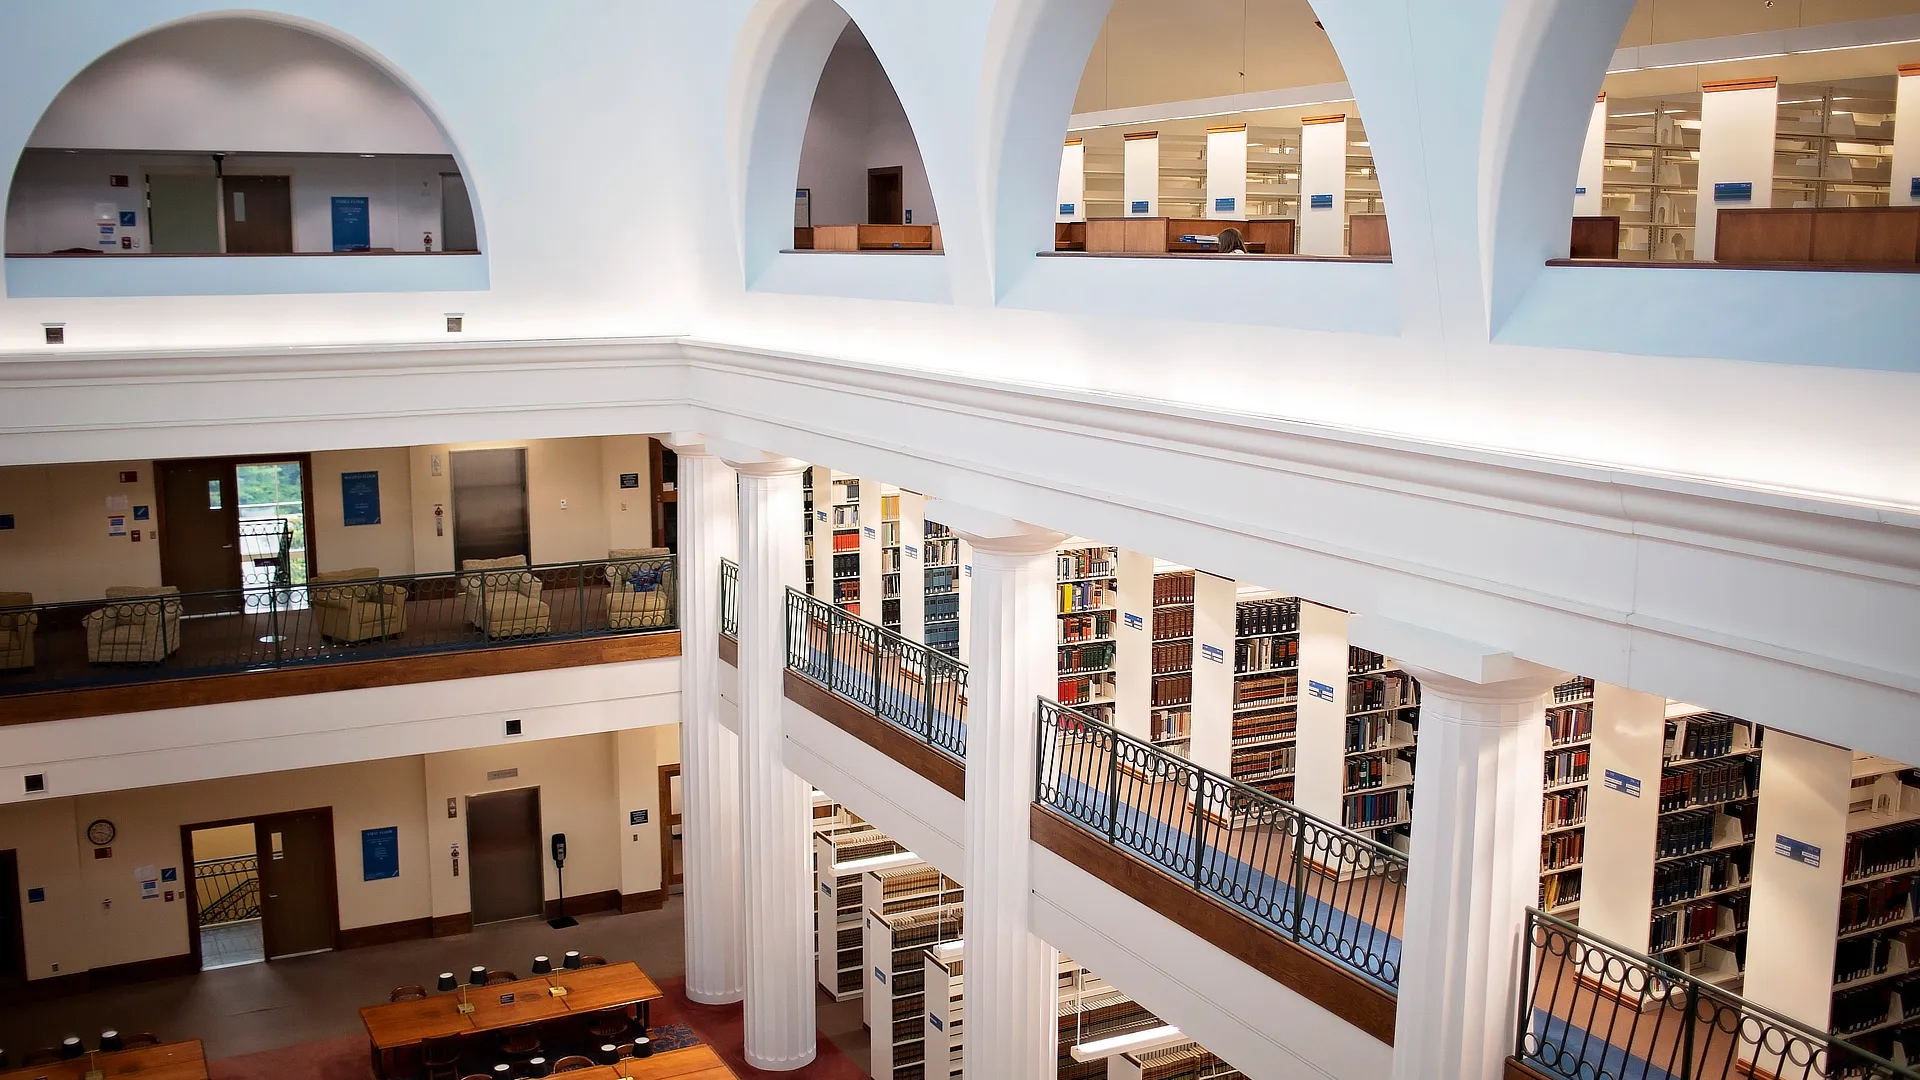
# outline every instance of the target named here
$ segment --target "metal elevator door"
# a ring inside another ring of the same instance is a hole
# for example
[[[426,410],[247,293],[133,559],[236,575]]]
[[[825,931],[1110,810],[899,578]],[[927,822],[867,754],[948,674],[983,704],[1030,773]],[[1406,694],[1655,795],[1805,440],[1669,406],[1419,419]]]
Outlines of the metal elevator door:
[[[544,893],[539,788],[525,788],[469,796],[466,805],[472,918],[475,925],[543,915]]]
[[[457,451],[450,453],[454,543],[456,568],[469,559],[493,559],[517,555],[530,557],[530,537],[524,448]]]

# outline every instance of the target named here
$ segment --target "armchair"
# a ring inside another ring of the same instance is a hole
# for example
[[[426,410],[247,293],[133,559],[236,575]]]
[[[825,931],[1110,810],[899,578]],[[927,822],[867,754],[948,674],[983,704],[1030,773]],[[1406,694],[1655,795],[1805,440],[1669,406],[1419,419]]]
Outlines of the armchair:
[[[104,591],[106,599],[119,602],[92,611],[84,619],[89,663],[160,663],[179,648],[182,605],[177,586],[115,586]]]
[[[542,583],[529,569],[525,555],[488,560],[465,560],[462,564],[460,582],[464,594],[467,621],[491,638],[543,634],[550,629],[550,608],[541,601]]]
[[[667,628],[673,625],[677,608],[674,569],[668,548],[610,549],[604,573],[609,589],[606,600],[609,627],[613,629]]]
[[[0,669],[32,668],[35,663],[34,648],[39,612],[32,608],[33,598],[31,592],[0,592]]]
[[[399,635],[406,629],[405,609],[408,593],[404,587],[378,582],[378,568],[364,567],[312,574],[308,582],[308,597],[323,638],[350,643]]]

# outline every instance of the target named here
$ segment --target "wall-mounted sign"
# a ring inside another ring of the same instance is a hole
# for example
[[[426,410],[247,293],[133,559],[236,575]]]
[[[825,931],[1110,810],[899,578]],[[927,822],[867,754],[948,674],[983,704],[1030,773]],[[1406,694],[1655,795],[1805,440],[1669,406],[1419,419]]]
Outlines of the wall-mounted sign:
[[[1076,203],[1064,202],[1059,204],[1058,215],[1067,216],[1073,215],[1076,211]]]
[[[10,513],[5,514],[0,514],[0,531],[11,530],[15,529],[15,516]]]
[[[332,250],[336,252],[367,251],[370,247],[370,227],[369,198],[364,196],[332,196],[331,201]]]
[[[634,826],[643,825],[647,823],[649,819],[649,812],[646,808],[630,811],[630,825]]]
[[[132,508],[132,516],[135,521],[145,521],[150,519],[150,507],[146,505],[134,505]]]
[[[1218,664],[1224,664],[1224,650],[1216,645],[1202,643],[1200,647],[1201,654],[1203,658]]]
[[[827,512],[823,509],[816,510],[816,516],[818,521],[823,522],[827,521]]]
[[[881,968],[876,966],[873,970],[876,978],[880,983],[885,984],[887,981],[887,975]]]
[[[109,515],[109,537],[123,537],[127,535],[126,517],[121,515]]]
[[[343,472],[341,478],[343,521],[345,526],[377,525],[381,523],[381,514],[379,488],[379,475],[377,471]]]
[[[1123,613],[1123,622],[1127,628],[1136,631],[1144,629],[1144,620],[1141,615],[1133,613]]]
[[[1910,198],[1916,200],[1920,200],[1920,175],[1910,179]]]
[[[1150,200],[1133,200],[1130,205],[1130,212],[1133,214],[1145,215],[1149,212]]]
[[[929,1022],[933,1024],[937,1030],[944,1030],[944,1022],[936,1015],[929,1013],[928,1018]]]
[[[862,531],[865,536],[869,538],[873,538],[877,536],[875,528],[871,526],[865,526]]]
[[[1310,194],[1310,209],[1333,209],[1333,196],[1330,192],[1325,194]]]
[[[1641,793],[1642,783],[1639,779],[1611,770],[1606,770],[1603,779],[1603,783],[1606,788],[1638,799]]]
[[[372,881],[396,878],[399,874],[399,862],[397,826],[361,830],[362,847],[363,881]]]
[[[1753,195],[1753,184],[1749,182],[1723,182],[1714,184],[1713,193],[1713,198],[1716,203],[1723,202],[1750,202]]]
[[[637,489],[639,485],[639,475],[636,473],[623,473],[619,475],[619,486],[623,489]]]
[[[27,897],[28,903],[40,903],[45,902],[46,896],[46,891],[41,886],[27,889]]]
[[[1574,192],[1576,196],[1582,196],[1587,194],[1588,189],[1584,186],[1576,186]]]
[[[1821,848],[1806,842],[1790,838],[1782,834],[1777,834],[1775,844],[1776,854],[1811,867],[1819,867],[1821,858]]]
[[[1334,692],[1331,685],[1317,681],[1309,680],[1308,686],[1309,696],[1325,701],[1330,702],[1334,700]]]
[[[1214,201],[1214,209],[1216,213],[1229,212],[1234,212],[1236,204],[1236,197],[1217,197]]]
[[[919,551],[917,546],[910,544],[905,544],[904,549],[905,557],[909,559],[919,559]]]

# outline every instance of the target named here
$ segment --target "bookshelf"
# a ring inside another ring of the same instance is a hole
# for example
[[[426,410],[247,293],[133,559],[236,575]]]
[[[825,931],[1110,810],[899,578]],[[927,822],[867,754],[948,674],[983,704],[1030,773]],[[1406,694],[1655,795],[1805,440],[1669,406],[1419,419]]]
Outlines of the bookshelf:
[[[862,611],[863,587],[861,548],[863,521],[866,517],[861,499],[863,485],[860,479],[829,471],[828,499],[816,513],[825,512],[830,537],[831,567],[831,603],[856,618]]]
[[[815,554],[816,540],[815,525],[820,516],[815,506],[814,468],[810,467],[802,473],[803,524],[804,530],[805,585],[804,590],[807,595],[819,599],[825,599],[824,587],[816,584]]]
[[[1579,676],[1552,688],[1545,714],[1546,744],[1544,763],[1539,908],[1568,921],[1577,921],[1583,875],[1595,690],[1594,681]]]
[[[1892,152],[1898,76],[1886,75],[1827,85],[1788,85],[1780,86],[1775,140],[1772,205],[1776,207],[1887,206],[1892,184]]]
[[[930,520],[925,521],[923,543],[924,569],[924,621],[925,643],[931,648],[957,658],[959,654],[962,561],[960,555],[961,542],[946,525]]]
[[[1300,601],[1291,597],[1242,600],[1236,604],[1231,777],[1290,801],[1294,799],[1298,713]]]
[[[965,927],[959,887],[929,866],[910,869],[873,872],[866,885],[870,901],[865,923],[868,993],[863,1003],[871,1033],[869,1074],[876,1080],[923,1080],[926,1057],[926,949],[959,938]]]
[[[1759,777],[1760,733],[1749,721],[1679,703],[1667,707],[1655,842],[1654,881],[1647,953],[1702,980],[1733,990],[1740,983],[1745,962]]]
[[[1153,743],[1181,756],[1186,756],[1192,740],[1194,598],[1195,575],[1191,570],[1157,573],[1153,576],[1151,622],[1152,643],[1149,734]]]
[[[1419,700],[1417,683],[1380,654],[1350,645],[1347,691],[1342,821],[1348,827],[1405,850],[1411,821]]]
[[[1851,762],[1829,1028],[1903,1065],[1920,1062],[1920,922],[1916,922],[1914,888],[1920,876],[1920,774],[1900,763],[1870,755],[1853,754]]]
[[[1073,1047],[1098,1040],[1159,1027],[1163,1022],[1119,989],[1062,955],[1057,973],[1058,981],[1058,1057],[1057,1080],[1105,1080],[1109,1058],[1077,1061],[1072,1054]]]
[[[817,979],[822,989],[839,1002],[861,995],[863,985],[862,938],[861,926],[863,877],[872,860],[894,858],[906,853],[904,847],[870,826],[860,823],[816,829],[814,857]]]
[[[1057,619],[1058,692],[1060,704],[1073,706],[1107,724],[1113,724],[1117,691],[1115,644],[1118,617],[1116,603],[1118,567],[1115,548],[1098,546],[1072,546],[1056,550],[1059,605]]]
[[[1244,1075],[1196,1043],[1187,1042],[1183,1044],[1135,1053],[1121,1054],[1109,1059],[1106,1077],[1110,1080],[1231,1080]]]
[[[964,986],[963,941],[953,940],[932,945],[924,951],[923,993],[925,1005],[923,1027],[925,1080],[960,1080],[964,1075]],[[944,1060],[946,1064],[943,1072],[940,1064]]]
[[[1696,221],[1701,97],[1696,92],[1660,98],[1617,99],[1609,94],[1604,150],[1602,201],[1605,213],[1621,218],[1620,258],[1640,260],[1688,260],[1694,258],[1694,234]]]
[[[880,623],[884,628],[899,633],[902,627],[902,577],[903,547],[901,541],[901,496],[898,490],[882,487],[880,533],[878,537],[882,607]]]
[[[895,501],[897,554],[898,632],[911,641],[926,643],[925,618],[926,614],[925,593],[927,578],[925,570],[925,497],[917,492],[899,490]]]

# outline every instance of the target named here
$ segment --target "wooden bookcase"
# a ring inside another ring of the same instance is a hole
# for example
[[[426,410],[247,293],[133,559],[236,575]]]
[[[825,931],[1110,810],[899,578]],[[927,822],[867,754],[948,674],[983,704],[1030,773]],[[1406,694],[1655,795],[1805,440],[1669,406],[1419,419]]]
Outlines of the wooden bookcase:
[[[1419,699],[1417,683],[1380,654],[1350,645],[1346,714],[1343,825],[1405,850],[1410,830],[1417,742]]]
[[[1056,550],[1059,599],[1057,621],[1059,702],[1094,716],[1102,722],[1112,725],[1117,691],[1115,644],[1118,617],[1116,601],[1118,562],[1116,549],[1106,546],[1076,544]]]
[[[1298,714],[1300,601],[1294,597],[1246,599],[1237,603],[1232,707],[1233,721],[1232,778],[1290,801],[1294,798]]]
[[[1149,734],[1152,743],[1185,757],[1192,740],[1194,598],[1196,588],[1193,570],[1156,573],[1153,578],[1150,624],[1152,643]]]
[[[1583,876],[1594,704],[1594,682],[1579,676],[1552,689],[1545,714],[1546,744],[1543,779],[1540,909],[1563,919],[1577,922]]]

